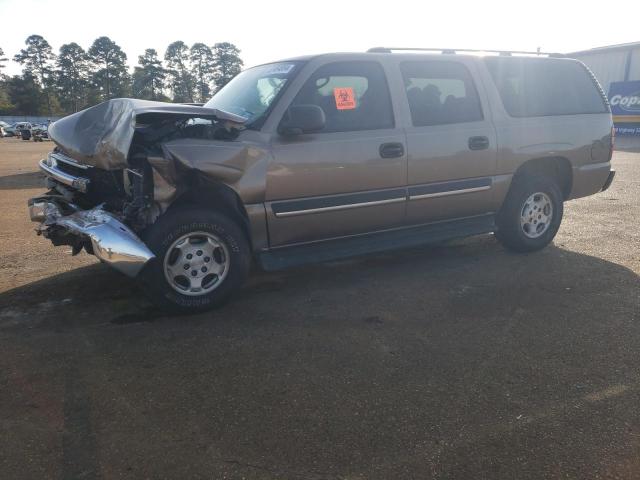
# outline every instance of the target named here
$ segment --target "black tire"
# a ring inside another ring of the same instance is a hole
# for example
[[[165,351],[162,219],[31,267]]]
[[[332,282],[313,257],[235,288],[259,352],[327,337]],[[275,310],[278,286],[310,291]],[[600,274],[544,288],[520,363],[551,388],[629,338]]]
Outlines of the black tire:
[[[553,179],[542,176],[523,176],[515,178],[497,219],[497,226],[496,237],[507,249],[520,253],[536,251],[545,247],[553,240],[559,229],[563,214],[563,197],[559,187]],[[525,207],[525,203],[530,196],[538,193],[545,193],[551,201],[553,215],[546,230],[536,238],[529,238],[521,225],[521,215]]]
[[[232,293],[240,288],[248,274],[251,261],[251,252],[246,236],[240,226],[223,214],[194,207],[195,208],[182,208],[167,212],[145,231],[142,236],[146,244],[157,255],[145,267],[139,275],[138,279],[143,289],[156,306],[179,313],[195,313],[208,310],[220,305],[227,300]],[[212,234],[225,245],[228,255],[228,270],[223,280],[210,292],[192,296],[178,292],[169,282],[165,274],[164,260],[168,250],[177,239],[191,232],[203,232]]]

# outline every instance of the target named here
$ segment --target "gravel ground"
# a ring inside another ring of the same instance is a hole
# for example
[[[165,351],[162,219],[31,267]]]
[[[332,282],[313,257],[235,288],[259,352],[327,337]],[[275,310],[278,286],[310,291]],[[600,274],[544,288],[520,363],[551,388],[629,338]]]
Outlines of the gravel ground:
[[[421,248],[275,273],[255,272],[246,287],[221,310],[191,317],[173,318],[156,313],[131,282],[84,254],[72,258],[67,247],[54,248],[35,234],[27,218],[26,199],[42,191],[36,163],[52,145],[0,138],[0,355],[0,479],[180,478],[277,479],[446,479],[640,478],[640,227],[640,153],[616,151],[614,164],[619,173],[610,191],[568,203],[564,222],[553,246],[533,255],[506,253],[491,236],[476,237],[434,248]]]

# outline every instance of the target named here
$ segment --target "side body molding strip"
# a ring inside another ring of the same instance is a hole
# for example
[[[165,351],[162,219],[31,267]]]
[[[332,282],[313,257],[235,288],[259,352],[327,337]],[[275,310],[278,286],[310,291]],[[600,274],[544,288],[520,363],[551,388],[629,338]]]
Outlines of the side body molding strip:
[[[397,188],[395,189],[364,192],[317,197],[313,198],[278,201],[272,203],[271,207],[276,217],[282,217],[348,209],[364,207],[401,202],[406,201],[406,188]]]
[[[407,200],[415,200],[477,192],[492,189],[492,177],[479,178],[433,183],[394,189],[333,195],[311,198],[273,201],[271,207],[276,217],[285,217],[333,211],[403,202]]]
[[[492,177],[482,177],[466,180],[460,180],[413,186],[409,186],[409,199],[413,200],[462,194],[487,190],[491,188],[492,184]]]

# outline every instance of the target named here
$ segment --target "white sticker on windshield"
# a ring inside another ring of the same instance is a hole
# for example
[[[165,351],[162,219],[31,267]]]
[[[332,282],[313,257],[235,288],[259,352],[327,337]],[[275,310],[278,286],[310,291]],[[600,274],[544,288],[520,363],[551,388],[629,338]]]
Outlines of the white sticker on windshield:
[[[277,63],[279,64],[274,64],[270,66],[270,68],[265,72],[268,74],[287,74],[294,68],[295,64],[291,63]]]

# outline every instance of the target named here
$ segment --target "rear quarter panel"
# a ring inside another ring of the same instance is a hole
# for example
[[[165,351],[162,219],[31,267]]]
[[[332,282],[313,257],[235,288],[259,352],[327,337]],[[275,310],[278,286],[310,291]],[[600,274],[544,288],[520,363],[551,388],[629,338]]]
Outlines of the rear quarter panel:
[[[484,63],[479,59],[479,68],[491,106],[493,122],[495,127],[498,147],[496,176],[502,179],[501,187],[495,189],[496,201],[501,202],[507,194],[513,174],[526,162],[533,159],[560,157],[565,158],[570,162],[573,175],[572,187],[569,198],[576,198],[596,193],[601,189],[610,171],[610,137],[613,124],[611,113],[530,117],[524,118],[511,117],[506,111],[496,87]]]

